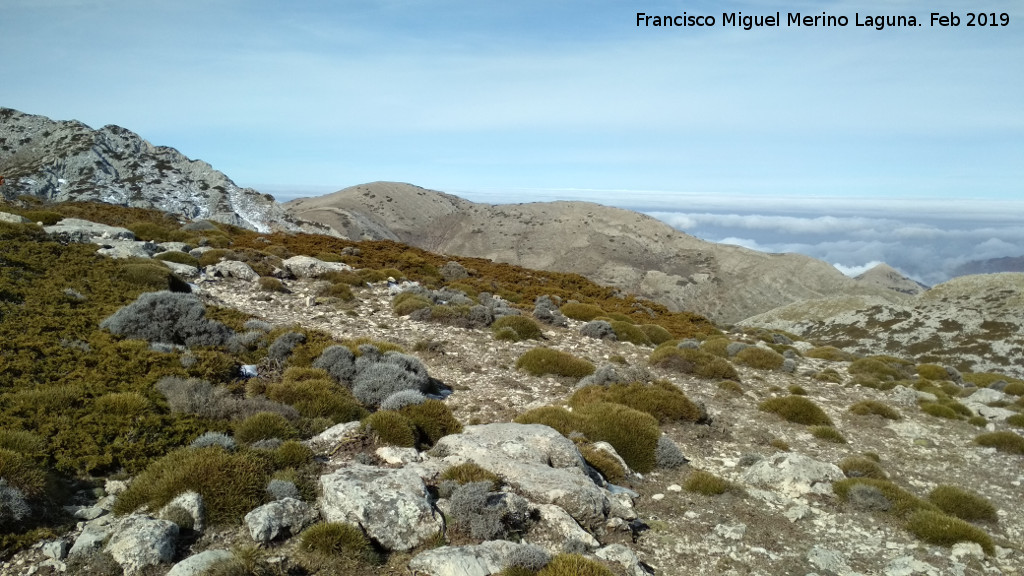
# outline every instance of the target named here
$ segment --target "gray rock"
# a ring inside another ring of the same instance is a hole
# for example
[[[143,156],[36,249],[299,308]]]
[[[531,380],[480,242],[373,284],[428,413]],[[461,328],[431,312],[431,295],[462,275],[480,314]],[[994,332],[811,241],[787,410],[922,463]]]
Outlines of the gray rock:
[[[86,523],[82,531],[76,539],[68,554],[71,556],[92,551],[101,547],[105,539],[110,535],[114,528],[114,517],[107,515]]]
[[[529,531],[526,536],[526,541],[539,546],[554,554],[565,552],[577,553],[582,550],[591,551],[601,546],[596,538],[583,529],[566,511],[556,505],[548,504],[541,504],[534,506],[538,512],[537,522]]]
[[[531,549],[530,545],[500,540],[498,541],[485,541],[478,545],[460,546],[445,546],[428,550],[417,555],[409,562],[408,567],[413,573],[425,576],[488,576],[499,572],[508,566],[510,561],[519,549]]]
[[[416,462],[420,460],[419,452],[414,448],[406,448],[390,446],[384,446],[376,450],[375,454],[385,462],[392,465],[403,465],[409,463]]]
[[[798,366],[796,360],[792,358],[785,358],[781,367],[781,370],[786,373],[795,373]]]
[[[175,549],[175,540],[178,534],[178,526],[167,520],[155,519],[144,515],[132,514],[121,519],[117,522],[104,549],[121,565],[127,576],[141,572],[146,567],[171,562]]]
[[[205,528],[205,508],[201,494],[194,491],[188,491],[178,495],[158,512],[158,518],[167,519],[168,511],[176,507],[181,508],[191,516],[193,525],[192,529],[197,532],[202,532]]]
[[[735,524],[719,524],[714,527],[714,533],[725,540],[741,541],[744,537],[747,525],[741,523],[737,523]]]
[[[198,576],[204,573],[216,562],[233,558],[233,554],[225,550],[207,550],[179,562],[173,566],[166,576]]]
[[[166,252],[173,251],[186,253],[190,252],[193,248],[192,246],[186,243],[169,241],[156,244],[159,249]]]
[[[309,446],[315,450],[322,450],[329,449],[342,440],[356,434],[362,425],[359,421],[336,424],[317,435],[304,442]]]
[[[299,255],[289,258],[283,261],[283,265],[286,271],[296,278],[301,279],[315,278],[331,271],[343,271],[352,270],[352,266],[342,263],[326,262],[312,257]]]
[[[861,510],[872,511],[887,511],[891,508],[892,504],[878,488],[864,484],[856,484],[849,488],[847,495],[847,501],[854,507]]]
[[[249,266],[243,262],[230,260],[226,260],[219,263],[205,267],[206,274],[210,276],[218,276],[226,278],[234,278],[247,281],[253,281],[259,278],[259,275]]]
[[[106,257],[117,259],[138,258],[149,259],[152,253],[147,247],[147,243],[123,240],[105,240],[95,243],[103,245],[96,253]]]
[[[780,453],[760,460],[745,471],[742,477],[743,481],[751,485],[768,486],[786,495],[795,497],[810,493],[832,495],[831,483],[846,478],[840,468],[832,464],[821,462],[797,453]]]
[[[446,436],[439,440],[430,454],[452,465],[473,462],[495,473],[518,492],[534,502],[559,505],[583,526],[603,524],[610,508],[607,493],[595,484],[586,473],[584,461],[573,443],[550,427],[534,424],[501,423],[466,427],[463,433]]]
[[[732,342],[726,346],[726,352],[729,357],[733,357],[734,356],[743,350],[750,347],[750,345],[742,342]]]
[[[912,556],[902,556],[891,561],[886,567],[884,573],[885,576],[911,576],[914,574],[939,574],[939,571],[932,565],[922,561],[918,560]]]
[[[308,504],[294,498],[283,498],[278,500],[265,504],[251,511],[245,515],[244,520],[252,538],[257,542],[268,542],[284,533],[286,529],[292,534],[297,534],[305,527],[312,524],[317,520],[318,514],[316,509]]]
[[[388,550],[409,550],[435,535],[442,527],[442,520],[429,504],[425,483],[413,472],[406,469],[385,469],[358,464],[354,464],[320,477],[322,492],[319,503],[324,518],[329,521],[346,522],[360,525],[371,538],[375,539]]]
[[[989,388],[982,388],[977,390],[968,397],[964,399],[965,403],[969,402],[973,403],[982,404],[1012,400],[1008,395],[1001,391]]]
[[[58,560],[63,560],[68,556],[70,545],[69,541],[64,538],[60,538],[48,541],[43,544],[41,548],[42,554],[48,558]]]
[[[901,385],[897,385],[891,390],[887,392],[890,402],[895,405],[908,407],[912,406],[916,407],[918,400],[917,391]]]
[[[649,576],[651,573],[646,570],[635,553],[625,545],[621,544],[611,544],[595,551],[594,554],[600,559],[619,564],[625,568],[627,576]]]
[[[0,222],[3,222],[19,224],[31,223],[31,221],[19,215],[4,212],[0,212]]]
[[[1005,408],[995,407],[991,407],[984,404],[980,404],[972,402],[963,402],[964,405],[978,415],[983,417],[992,422],[1001,422],[1014,415],[1018,413]]]
[[[818,546],[813,546],[807,555],[808,562],[817,568],[827,573],[842,574],[846,574],[850,572],[850,568],[842,554],[836,551],[823,548]]]
[[[135,241],[135,236],[131,231],[125,228],[105,225],[75,218],[66,218],[53,225],[44,227],[45,232],[56,239],[67,242],[88,243],[97,241],[122,240]]]
[[[198,278],[200,275],[199,268],[188,265],[164,260],[163,264],[169,268],[178,276],[184,278]]]

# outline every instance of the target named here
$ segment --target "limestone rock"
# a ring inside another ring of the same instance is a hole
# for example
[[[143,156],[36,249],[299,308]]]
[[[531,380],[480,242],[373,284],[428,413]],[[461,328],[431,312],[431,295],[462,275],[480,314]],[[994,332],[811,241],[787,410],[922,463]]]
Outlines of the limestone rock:
[[[155,519],[142,515],[133,514],[119,519],[104,549],[122,566],[127,576],[141,572],[145,567],[170,562],[173,557],[175,548],[175,540],[178,534],[178,526],[167,520]]]
[[[336,424],[317,435],[304,442],[310,447],[315,449],[328,449],[345,438],[355,434],[362,425],[359,421]]]
[[[135,240],[134,233],[125,228],[96,223],[81,219],[71,218],[66,218],[53,225],[44,227],[44,231],[51,236],[61,241],[79,243],[89,243],[98,240]]]
[[[219,276],[227,278],[234,278],[249,281],[253,281],[259,278],[259,275],[249,266],[243,262],[230,260],[226,260],[219,263],[206,267],[205,271],[207,275],[214,276]]]
[[[620,564],[625,568],[627,576],[648,576],[653,573],[648,571],[638,558],[634,551],[622,544],[612,544],[599,549],[594,552],[595,556],[606,561]]]
[[[113,530],[114,519],[111,515],[106,515],[89,522],[85,524],[82,531],[76,539],[69,552],[69,556],[88,552],[99,548],[103,545],[103,541],[110,535]]]
[[[281,534],[287,529],[293,535],[298,533],[305,527],[315,522],[318,515],[317,510],[310,505],[294,498],[287,497],[263,505],[256,508],[245,515],[244,520],[252,538],[257,542],[269,542]]]
[[[95,241],[94,239],[94,243],[100,244],[101,248],[97,250],[97,254],[108,257],[118,259],[136,258],[149,259],[154,252],[152,243],[141,242],[126,240],[109,240]]]
[[[200,272],[198,268],[188,265],[164,260],[162,262],[178,276],[184,278],[199,278]]]
[[[169,519],[169,512],[174,508],[179,508],[185,511],[192,519],[193,524],[192,529],[198,532],[202,532],[205,527],[205,508],[201,494],[194,491],[188,491],[178,495],[170,502],[160,510],[157,516],[164,519]]]
[[[384,446],[375,451],[376,455],[389,464],[394,465],[403,465],[409,463],[420,461],[420,456],[418,452],[415,448],[406,448],[390,446]]]
[[[199,576],[209,569],[214,563],[223,560],[229,560],[234,557],[231,552],[224,550],[207,550],[179,562],[173,566],[166,576]]]
[[[0,212],[0,222],[3,222],[19,224],[31,223],[31,221],[19,215],[4,212]]]
[[[312,257],[299,255],[289,258],[283,261],[283,265],[286,271],[296,278],[301,279],[316,278],[330,271],[343,271],[352,270],[352,267],[344,263],[326,262]]]
[[[594,550],[600,546],[599,542],[585,530],[564,510],[557,506],[550,504],[540,504],[536,506],[539,515],[537,522],[529,531],[526,536],[527,541],[542,547],[553,554],[565,552],[577,552],[582,548],[588,550]]]
[[[426,488],[422,480],[414,472],[404,469],[386,469],[357,464],[353,464],[319,478],[323,493],[318,503],[327,521],[346,522],[360,525],[370,537],[376,540],[387,549],[403,551],[410,549],[436,534],[442,528],[442,520],[429,504]]]
[[[424,551],[413,558],[407,567],[414,573],[424,576],[488,576],[501,571],[508,565],[510,559],[518,550],[534,548],[529,545],[501,540],[497,541],[485,541],[478,545],[460,546],[445,546]]]
[[[745,471],[742,477],[743,481],[749,484],[771,487],[786,495],[795,497],[810,493],[821,494],[832,494],[831,483],[846,477],[840,468],[832,464],[821,462],[797,453],[781,453],[760,460]]]

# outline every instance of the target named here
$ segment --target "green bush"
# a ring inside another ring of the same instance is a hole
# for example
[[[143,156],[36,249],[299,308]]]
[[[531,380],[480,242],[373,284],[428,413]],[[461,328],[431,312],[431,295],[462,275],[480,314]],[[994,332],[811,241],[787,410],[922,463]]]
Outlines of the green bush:
[[[417,310],[431,307],[431,303],[427,300],[411,292],[401,292],[395,296],[392,302],[392,307],[393,313],[397,316],[406,316]]]
[[[822,409],[810,400],[803,396],[792,396],[771,398],[759,404],[758,409],[762,411],[775,413],[787,421],[810,426],[816,425],[833,426],[833,422]]]
[[[412,422],[402,414],[396,411],[381,410],[368,415],[362,422],[364,428],[373,432],[385,444],[403,447],[415,447],[417,438],[416,429]]]
[[[350,285],[343,283],[334,283],[322,288],[318,293],[319,296],[327,298],[336,298],[345,302],[349,302],[355,299],[355,296],[351,289]]]
[[[354,397],[349,389],[334,382],[321,370],[310,370],[321,375],[299,380],[289,378],[289,372],[296,368],[288,368],[282,381],[269,383],[264,390],[266,397],[272,400],[293,406],[305,418],[328,418],[334,423],[349,422],[362,419],[367,415],[367,411]]]
[[[605,315],[604,311],[598,306],[590,304],[574,303],[567,303],[560,307],[562,314],[571,319],[587,322],[594,320],[596,317]]]
[[[268,292],[285,293],[290,292],[280,279],[269,276],[261,276],[258,281],[258,285],[262,291]]]
[[[921,364],[916,367],[917,373],[923,379],[940,381],[949,379],[949,375],[943,366],[935,364]]]
[[[600,473],[609,482],[616,484],[622,483],[626,478],[628,472],[614,456],[607,451],[598,449],[588,442],[577,443],[577,447],[586,462]]]
[[[848,367],[848,372],[852,375],[861,375],[870,376],[883,381],[888,380],[899,380],[903,378],[901,371],[887,363],[874,357],[869,357],[853,361]]]
[[[928,499],[944,512],[951,515],[967,521],[979,521],[998,522],[998,516],[995,508],[990,501],[979,494],[950,485],[939,485],[929,493]]]
[[[804,353],[804,357],[822,359],[832,361],[851,361],[855,359],[854,355],[832,346],[823,346],[812,348]]]
[[[792,385],[788,387],[789,394],[796,395],[804,396],[808,395],[808,391],[801,386],[797,385]]]
[[[333,561],[344,560],[372,564],[380,563],[381,558],[368,538],[359,527],[351,524],[334,522],[322,522],[307,528],[300,537],[299,548],[307,554],[314,556],[314,565],[323,562],[329,564]]]
[[[723,358],[728,358],[729,356],[727,350],[732,341],[724,337],[713,337],[707,339],[700,344],[700,350],[709,354]]]
[[[837,430],[830,426],[813,426],[810,430],[813,436],[819,439],[838,444],[846,444],[847,442],[846,438]]]
[[[951,407],[935,402],[925,402],[920,405],[921,411],[932,416],[947,419],[958,419],[958,415]]]
[[[906,524],[906,529],[925,542],[941,546],[950,547],[959,542],[967,541],[974,542],[980,545],[986,554],[991,555],[994,551],[994,545],[989,535],[979,528],[959,519],[937,512],[920,510],[913,513]]]
[[[543,334],[538,324],[533,320],[525,316],[513,315],[515,316],[501,316],[492,323],[491,328],[497,337],[498,332],[504,330],[511,330],[514,337],[510,338],[498,338],[516,341],[521,341],[531,339],[539,339],[543,338]]]
[[[456,434],[462,432],[463,428],[461,422],[455,417],[447,404],[437,399],[429,399],[422,403],[403,407],[399,411],[414,427],[417,433],[417,444],[422,447],[431,447],[441,438],[450,434]]]
[[[128,514],[145,505],[152,511],[159,510],[182,492],[194,490],[202,496],[208,521],[212,524],[238,523],[244,514],[263,503],[266,496],[265,490],[272,468],[269,461],[247,451],[232,453],[215,446],[195,449],[179,449],[154,462],[143,471],[115,501],[113,511],[117,514]]]
[[[611,402],[624,405],[650,414],[661,422],[678,421],[700,422],[707,415],[677,387],[668,381],[660,380],[651,384],[639,383],[626,384],[618,383],[607,386],[588,386],[578,389],[569,400],[569,404],[575,408],[592,402]]]
[[[854,404],[850,406],[849,411],[854,414],[861,415],[877,415],[890,420],[900,420],[902,417],[898,411],[881,402],[872,400],[866,400]]]
[[[537,573],[537,576],[614,576],[614,572],[597,562],[576,554],[558,554],[547,565]]]
[[[175,251],[168,251],[152,256],[156,260],[164,261],[186,265],[194,267],[199,267],[199,263],[198,259],[185,252]]]
[[[781,355],[771,350],[754,346],[752,346],[742,350],[735,355],[734,362],[754,368],[766,370],[776,370],[782,367],[785,358]]]
[[[217,264],[222,260],[236,260],[240,258],[238,256],[234,251],[221,248],[217,248],[203,252],[199,257],[198,260],[200,267],[205,267]]]
[[[690,492],[694,492],[710,496],[716,496],[735,489],[734,485],[726,480],[708,472],[699,470],[694,470],[688,475],[683,484],[683,488]]]
[[[189,292],[190,290],[187,284],[173,273],[169,268],[157,262],[148,261],[140,263],[134,262],[124,264],[120,271],[120,277],[127,282],[150,291],[169,290],[176,292]]]
[[[43,222],[43,225],[48,226],[54,225],[64,218],[63,215],[57,212],[44,210],[29,210],[25,211],[20,211],[20,215],[35,223]]]
[[[672,335],[668,330],[661,326],[656,324],[642,324],[637,327],[643,331],[650,343],[656,346],[673,339]]]
[[[649,360],[651,364],[686,374],[691,374],[708,379],[725,379],[738,380],[739,376],[734,367],[725,359],[696,349],[680,349],[667,343],[655,349],[650,356]]]
[[[867,478],[885,480],[887,476],[879,463],[869,457],[861,456],[852,456],[844,459],[840,462],[839,466],[847,477],[852,478]]]
[[[567,438],[572,432],[582,432],[579,420],[578,415],[561,407],[551,406],[542,406],[523,413],[516,417],[514,421],[520,424],[539,424],[551,427]]]
[[[852,487],[859,484],[867,485],[875,488],[881,492],[892,505],[890,512],[899,517],[904,517],[913,512],[920,510],[938,512],[938,507],[912,494],[888,480],[863,477],[856,477],[837,481],[833,483],[833,489],[838,497],[843,501],[848,501],[849,492]]]
[[[728,393],[733,394],[737,396],[741,396],[745,394],[745,392],[741,385],[734,381],[730,380],[725,380],[718,383],[717,386],[718,389]]]
[[[269,412],[260,412],[234,424],[234,436],[238,442],[249,444],[261,440],[276,438],[285,440],[297,437],[297,431],[288,421],[285,417],[280,414]]]
[[[650,345],[651,341],[644,330],[630,322],[619,320],[612,320],[610,323],[618,341],[629,342],[638,345]]]
[[[979,435],[974,440],[976,444],[987,447],[994,447],[999,451],[1014,454],[1020,454],[1024,455],[1024,437],[1011,431],[998,431]]]
[[[842,383],[843,381],[842,377],[836,370],[829,368],[817,372],[814,376],[815,380],[836,383]]]
[[[1006,418],[1006,422],[1008,425],[1020,428],[1024,428],[1024,414],[1015,414]]]
[[[619,404],[609,403],[593,403],[584,405],[577,410],[585,436],[592,441],[605,441],[612,445],[621,458],[634,470],[640,473],[648,473],[656,467],[656,450],[660,433],[657,420],[648,414]]]
[[[491,485],[491,491],[497,491],[501,484],[501,480],[499,476],[473,462],[467,462],[446,469],[439,477],[440,480],[450,480],[456,482],[461,485],[476,482],[489,482]]]
[[[276,468],[281,469],[285,469],[292,468],[296,469],[301,468],[313,462],[314,453],[307,445],[295,440],[289,440],[284,442],[274,450],[273,459]]]
[[[594,365],[588,361],[576,357],[568,353],[544,347],[539,347],[530,350],[523,354],[516,363],[516,367],[536,376],[547,374],[577,378],[581,378],[590,375],[595,371]]]

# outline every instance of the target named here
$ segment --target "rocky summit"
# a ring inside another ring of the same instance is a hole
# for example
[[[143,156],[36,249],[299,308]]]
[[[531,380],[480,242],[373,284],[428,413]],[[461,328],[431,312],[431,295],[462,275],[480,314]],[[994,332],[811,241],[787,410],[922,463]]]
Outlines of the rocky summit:
[[[773,328],[726,327],[566,273],[538,271],[477,258],[443,256],[390,240],[354,240],[284,232],[264,233],[207,222],[177,222],[163,214],[108,205],[89,206],[91,219],[63,218],[43,228],[15,213],[31,211],[14,204],[0,207],[0,575],[1018,575],[1024,572],[1024,383],[1009,364],[976,371],[918,357],[912,348],[859,354],[853,346]],[[917,298],[929,301],[991,300],[992,310],[1019,308],[1018,277],[940,284]],[[82,215],[82,205],[46,204],[49,213]]]

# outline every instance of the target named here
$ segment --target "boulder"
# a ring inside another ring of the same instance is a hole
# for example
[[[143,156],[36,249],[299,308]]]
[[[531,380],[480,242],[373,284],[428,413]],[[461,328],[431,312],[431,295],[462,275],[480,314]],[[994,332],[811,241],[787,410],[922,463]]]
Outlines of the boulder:
[[[170,516],[170,511],[174,508],[179,508],[185,511],[192,519],[192,529],[197,532],[202,532],[205,527],[205,509],[202,497],[200,494],[194,491],[188,491],[178,495],[174,499],[161,509],[157,515],[160,518],[174,521]]]
[[[443,527],[443,521],[430,504],[425,484],[413,471],[402,469],[387,469],[355,464],[320,477],[322,492],[319,503],[324,518],[329,521],[357,524],[362,527],[368,536],[376,540],[386,549],[402,551],[408,550],[433,537]]]
[[[233,278],[248,281],[253,281],[259,278],[259,275],[249,266],[243,262],[230,260],[226,260],[219,263],[212,265],[206,267],[205,271],[208,276],[217,276],[227,278]]]
[[[186,253],[190,252],[192,250],[192,246],[186,243],[169,241],[167,242],[163,242],[156,244],[161,251],[176,251]]]
[[[162,262],[178,276],[184,278],[195,278],[199,277],[199,269],[189,265],[164,260]]]
[[[169,562],[173,559],[175,548],[175,540],[178,534],[178,526],[169,520],[155,519],[144,515],[132,514],[119,520],[112,531],[105,549],[121,566],[127,576],[139,573],[146,567]]]
[[[252,538],[257,542],[269,542],[287,530],[291,534],[297,534],[305,527],[312,524],[317,520],[318,514],[316,509],[310,505],[295,498],[286,497],[257,507],[245,515],[244,520]]]
[[[597,548],[601,545],[594,537],[585,530],[563,509],[555,505],[549,504],[540,504],[535,506],[538,513],[536,524],[532,526],[526,536],[526,540],[530,543],[535,544],[554,554],[565,552],[577,553],[582,549],[589,551]]]
[[[53,225],[44,227],[45,232],[56,239],[66,242],[85,243],[109,240],[124,240],[135,241],[135,235],[129,229],[91,222],[86,220],[71,218],[66,218]]]
[[[392,465],[403,465],[408,463],[417,462],[421,459],[419,453],[415,448],[408,448],[389,446],[384,446],[376,450],[375,454],[385,462]]]
[[[617,563],[624,567],[628,576],[648,576],[654,573],[653,571],[648,571],[647,567],[639,560],[634,551],[622,544],[611,544],[595,551],[594,554],[599,558],[611,562]]]
[[[86,553],[102,547],[103,543],[113,530],[115,521],[112,515],[106,515],[86,523],[81,532],[76,539],[68,554],[70,556],[82,553]]]
[[[223,560],[229,560],[234,557],[231,552],[224,550],[207,550],[179,562],[173,566],[166,576],[198,576],[205,573],[214,563]]]
[[[536,553],[532,546],[500,540],[501,541],[485,541],[478,545],[458,546],[444,546],[425,551],[417,555],[409,562],[408,567],[412,573],[424,576],[487,576],[498,573],[509,565],[511,559],[519,552]]]
[[[30,220],[19,215],[4,212],[0,212],[0,222],[3,222],[19,224],[31,223]]]
[[[118,259],[137,258],[148,259],[156,252],[155,245],[149,242],[141,242],[126,240],[118,240],[94,239],[94,243],[101,245],[101,248],[97,250],[97,254],[107,257]]]
[[[537,424],[500,423],[465,427],[463,433],[442,437],[430,452],[432,457],[441,459],[450,465],[472,462],[498,475],[516,491],[534,502],[559,505],[584,527],[604,523],[610,507],[606,491],[597,486],[585,471],[585,462],[572,442],[550,427]]]
[[[357,421],[343,423],[337,424],[325,430],[318,435],[305,441],[304,443],[315,450],[328,450],[334,447],[334,445],[346,438],[355,435],[361,427],[361,422]]]
[[[982,404],[986,404],[1003,401],[1014,400],[1005,393],[1001,391],[989,388],[982,388],[977,390],[962,401]]]
[[[832,464],[821,462],[797,453],[780,453],[760,460],[745,471],[741,479],[750,485],[766,486],[791,497],[797,497],[809,493],[833,495],[831,483],[846,477],[840,468]]]
[[[283,265],[286,271],[296,278],[303,279],[316,278],[328,272],[335,271],[343,271],[352,270],[351,266],[342,263],[328,262],[307,256],[300,255],[289,258],[283,261]]]

